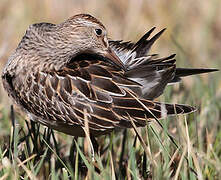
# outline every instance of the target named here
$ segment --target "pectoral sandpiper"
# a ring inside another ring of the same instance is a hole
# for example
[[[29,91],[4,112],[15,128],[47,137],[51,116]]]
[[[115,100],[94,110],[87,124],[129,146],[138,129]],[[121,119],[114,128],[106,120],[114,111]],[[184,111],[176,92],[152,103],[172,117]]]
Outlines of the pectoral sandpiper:
[[[9,95],[29,116],[33,120],[41,123],[53,129],[75,136],[84,136],[85,119],[87,119],[90,133],[94,136],[105,134],[117,128],[127,128],[132,127],[131,118],[136,126],[145,126],[150,119],[158,118],[162,118],[168,115],[180,114],[193,112],[195,109],[189,105],[170,104],[154,102],[153,99],[161,95],[164,89],[167,84],[179,81],[182,76],[214,71],[217,69],[192,69],[176,68],[175,54],[165,58],[158,58],[154,55],[148,55],[151,46],[164,30],[161,31],[151,38],[148,39],[154,28],[149,31],[136,43],[125,42],[109,40],[104,25],[95,18],[86,14],[80,14],[72,17],[62,23],[55,25],[56,24],[44,23],[34,24],[29,27],[14,53],[10,57],[2,73],[3,84]]]

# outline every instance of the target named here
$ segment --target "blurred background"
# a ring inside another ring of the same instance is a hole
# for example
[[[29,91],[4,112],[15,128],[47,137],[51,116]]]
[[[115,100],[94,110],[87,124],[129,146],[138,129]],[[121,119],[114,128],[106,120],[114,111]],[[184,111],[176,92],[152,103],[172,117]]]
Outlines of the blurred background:
[[[188,0],[184,1],[178,0],[105,0],[101,1],[95,0],[30,0],[0,0],[0,70],[1,72],[9,56],[16,48],[26,30],[30,24],[42,22],[59,23],[72,16],[81,13],[88,13],[99,19],[106,27],[108,31],[109,37],[115,40],[136,41],[146,32],[155,25],[156,29],[153,34],[159,31],[163,28],[168,28],[153,46],[151,53],[156,53],[160,56],[167,56],[176,53],[177,67],[208,68],[217,68],[221,69],[221,0]],[[197,174],[200,175],[200,167],[205,179],[214,179],[215,175],[219,180],[221,169],[221,122],[221,72],[213,73],[184,78],[181,84],[173,86],[168,86],[159,100],[174,103],[178,103],[189,104],[197,107],[198,111],[183,118],[170,118],[162,122],[168,125],[168,131],[175,137],[180,147],[189,148],[190,142],[194,145],[191,154],[193,160],[197,155],[198,167]],[[157,165],[152,173],[161,177],[160,173],[162,170],[167,172],[168,168],[164,165],[169,163],[165,146],[171,155],[176,151],[176,149],[165,134],[159,130],[160,140],[165,147],[158,144],[158,140],[154,135],[148,125],[148,131],[144,128],[140,128],[144,138],[150,136],[151,150]],[[2,83],[0,78],[0,157],[7,156],[8,143],[12,132],[10,117],[10,105],[12,104],[2,87]],[[121,151],[120,141],[123,137],[121,131],[114,139],[114,144],[112,153],[117,173],[122,170],[117,165]],[[66,156],[68,147],[73,155],[71,147],[72,137],[66,137],[61,133],[56,133],[56,136],[59,141],[66,149],[60,152]],[[126,158],[127,160],[127,153],[131,151],[135,137],[131,129],[128,139]],[[108,137],[101,137],[99,142],[101,147],[106,145],[110,141]],[[138,158],[144,156],[139,152],[143,152],[142,146],[138,143],[136,147],[136,153],[141,154]],[[185,165],[183,173],[187,172],[187,175],[182,177],[189,177],[189,166]],[[185,131],[183,119],[187,119],[189,131]],[[39,148],[44,152],[47,148],[43,142]],[[25,123],[23,115],[19,122],[23,127]],[[113,171],[107,167],[107,174]],[[136,162],[132,157],[128,162]],[[106,161],[106,156],[102,156],[101,159]],[[0,172],[3,167],[0,161]],[[22,149],[25,143],[19,146]],[[150,133],[150,135],[146,136],[146,132]],[[21,155],[23,150],[19,150]],[[11,170],[16,175],[16,171]],[[32,156],[31,152],[28,156]],[[1,154],[4,150],[4,155]],[[170,177],[166,175],[163,177]]]
[[[170,1],[164,0],[131,0],[127,1],[123,0],[108,0],[100,1],[92,0],[88,1],[84,0],[67,0],[63,1],[57,0],[1,0],[0,7],[0,69],[2,69],[9,56],[16,47],[30,24],[41,22],[59,23],[70,17],[79,13],[88,13],[96,17],[105,25],[108,30],[109,37],[116,40],[121,39],[135,41],[151,28],[156,25],[158,31],[166,27],[166,31],[153,47],[152,53],[157,53],[161,56],[166,56],[175,53],[177,54],[177,62],[178,66],[190,67],[221,68],[221,0],[189,0],[185,1],[171,0]],[[163,97],[166,101],[175,102],[181,102],[200,105],[201,103],[210,104],[215,98],[217,103],[221,95],[221,81],[220,71],[209,75],[201,75],[196,77],[184,79],[182,85],[173,87],[174,92],[177,88],[181,92],[183,87],[186,90],[177,96],[173,96],[173,100]],[[0,96],[1,108],[5,113],[9,112],[9,107],[11,103],[3,90],[1,84]],[[206,92],[205,96],[201,96],[202,92]],[[0,123],[0,128],[3,128],[4,124]]]

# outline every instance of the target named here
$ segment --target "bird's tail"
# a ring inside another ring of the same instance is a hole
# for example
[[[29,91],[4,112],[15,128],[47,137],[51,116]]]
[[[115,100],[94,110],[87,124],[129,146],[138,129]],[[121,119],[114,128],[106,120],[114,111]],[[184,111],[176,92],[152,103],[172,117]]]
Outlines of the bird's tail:
[[[212,72],[219,71],[219,69],[210,68],[206,69],[208,68],[176,68],[175,76],[174,77],[171,81],[170,83],[172,83],[181,81],[181,79],[182,77],[194,75],[199,74],[207,73]]]

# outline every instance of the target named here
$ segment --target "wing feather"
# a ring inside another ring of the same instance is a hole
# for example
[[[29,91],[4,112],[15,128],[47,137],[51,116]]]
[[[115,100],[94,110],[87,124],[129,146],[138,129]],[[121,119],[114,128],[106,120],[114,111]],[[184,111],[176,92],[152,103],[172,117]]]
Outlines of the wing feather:
[[[108,63],[97,61],[84,60],[84,62],[74,62],[73,67],[70,64],[61,70],[50,72],[40,72],[37,74],[29,73],[29,77],[27,78],[30,82],[25,92],[20,93],[20,98],[25,108],[40,122],[55,129],[74,135],[83,136],[84,134],[82,129],[75,132],[70,131],[70,127],[84,127],[85,123],[85,111],[88,121],[89,128],[95,136],[104,133],[109,132],[115,128],[119,128],[131,127],[131,123],[129,117],[133,118],[136,125],[139,126],[144,126],[150,120],[156,117],[161,118],[165,116],[180,113],[188,113],[194,110],[194,109],[184,105],[172,105],[155,102],[141,98],[139,91],[134,89],[142,89],[142,83],[133,81],[132,78],[127,78],[127,76],[137,78],[136,71],[130,70],[126,74],[122,71],[116,69]],[[166,77],[166,75],[174,72],[175,66],[171,62],[165,67],[158,66],[165,60],[158,60],[158,64],[149,67],[148,62],[144,66],[144,71],[141,67],[139,76],[144,75],[151,83],[151,77],[154,77],[154,72],[158,72],[162,76]],[[148,66],[149,74],[143,73]],[[133,91],[134,97],[127,91]],[[165,112],[161,113],[163,109]]]

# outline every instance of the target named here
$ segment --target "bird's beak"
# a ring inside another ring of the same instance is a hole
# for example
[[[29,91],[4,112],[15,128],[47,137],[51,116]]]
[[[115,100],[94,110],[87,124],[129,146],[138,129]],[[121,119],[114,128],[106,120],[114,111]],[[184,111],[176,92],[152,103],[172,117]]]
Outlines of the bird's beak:
[[[109,46],[105,51],[102,52],[102,55],[112,61],[110,62],[116,65],[121,68],[121,69],[126,70],[125,66],[124,65],[120,59],[119,58]]]

